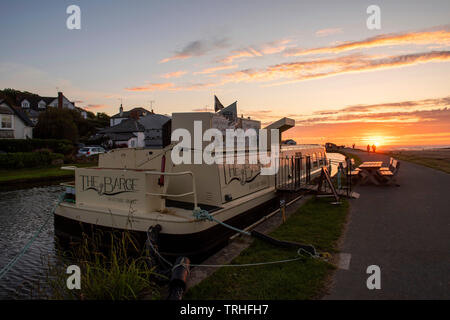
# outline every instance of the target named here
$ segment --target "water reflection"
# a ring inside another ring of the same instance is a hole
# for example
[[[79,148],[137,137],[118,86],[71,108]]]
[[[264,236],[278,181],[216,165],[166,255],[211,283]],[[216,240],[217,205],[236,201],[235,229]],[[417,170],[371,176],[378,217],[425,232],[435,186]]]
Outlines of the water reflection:
[[[0,192],[0,268],[2,268],[21,251],[24,246],[39,228],[51,212],[57,201],[59,196],[64,188],[60,186],[51,186],[4,192]],[[43,275],[45,271],[42,261],[43,256],[52,259],[55,255],[53,215],[50,220],[25,254],[14,266],[0,281],[0,299],[30,298],[30,286],[32,282],[43,279]]]

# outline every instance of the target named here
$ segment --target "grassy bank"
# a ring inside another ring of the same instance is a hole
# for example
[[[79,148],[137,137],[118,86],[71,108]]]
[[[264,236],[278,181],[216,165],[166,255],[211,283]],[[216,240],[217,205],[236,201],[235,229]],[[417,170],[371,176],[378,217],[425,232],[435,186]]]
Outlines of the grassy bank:
[[[150,299],[160,299],[160,289],[155,283],[155,279],[162,279],[162,276],[155,272],[155,267],[150,266],[145,257],[144,250],[140,249],[135,239],[127,232],[106,232],[93,235],[83,235],[82,241],[69,243],[70,249],[59,247],[58,254],[55,259],[43,259],[45,271],[44,275],[45,281],[33,283],[31,298],[66,300],[133,300],[145,298]],[[72,290],[67,287],[68,276],[65,269],[72,264],[79,266],[82,275],[80,279],[80,289]]]
[[[362,161],[358,155],[348,152],[343,151],[339,151],[339,153],[340,153],[347,157],[354,159],[355,163],[355,167],[359,166],[362,162]]]
[[[412,162],[421,165],[436,169],[450,174],[450,149],[436,149],[434,150],[412,151],[404,151],[388,152],[387,154],[397,159]]]
[[[187,292],[184,299],[312,299],[320,297],[323,293],[328,278],[335,267],[329,263],[316,259],[306,258],[302,260],[280,264],[246,267],[222,267],[211,276]],[[342,232],[348,210],[348,203],[345,199],[339,206],[330,204],[330,198],[312,198],[295,213],[282,225],[270,234],[273,238],[292,241],[314,245],[318,251],[331,253],[336,252],[337,241]],[[283,249],[255,239],[250,246],[239,255],[231,264],[240,264],[273,261],[298,257],[295,249]]]
[[[62,166],[53,166],[55,167],[37,168],[11,169],[7,170],[0,170],[0,185],[10,185],[22,183],[26,183],[39,182],[47,180],[54,180],[73,177],[74,175],[73,171],[61,170],[60,167]],[[80,167],[87,167],[94,166],[97,164],[89,163],[85,163],[81,164],[68,164],[64,166],[72,165]]]

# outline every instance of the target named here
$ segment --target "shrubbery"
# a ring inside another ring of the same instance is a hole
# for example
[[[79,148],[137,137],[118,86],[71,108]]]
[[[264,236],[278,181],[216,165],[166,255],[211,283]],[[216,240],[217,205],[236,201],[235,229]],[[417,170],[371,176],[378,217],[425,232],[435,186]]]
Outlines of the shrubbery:
[[[24,168],[41,167],[45,167],[51,165],[53,161],[58,160],[64,160],[64,155],[59,153],[53,153],[48,150],[41,150],[37,152],[24,152],[8,153],[0,154],[0,169],[15,169]]]
[[[11,153],[22,152],[31,152],[40,149],[50,149],[52,152],[59,153],[64,155],[68,155],[75,151],[75,147],[73,143],[68,140],[54,139],[0,139],[0,151]]]

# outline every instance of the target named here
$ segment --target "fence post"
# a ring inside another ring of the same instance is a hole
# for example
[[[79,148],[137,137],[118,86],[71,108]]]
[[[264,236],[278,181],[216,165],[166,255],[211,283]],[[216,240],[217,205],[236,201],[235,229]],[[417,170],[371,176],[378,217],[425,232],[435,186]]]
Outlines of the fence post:
[[[280,210],[282,214],[283,224],[286,220],[285,212],[286,204],[286,203],[284,199],[282,200],[280,200]]]

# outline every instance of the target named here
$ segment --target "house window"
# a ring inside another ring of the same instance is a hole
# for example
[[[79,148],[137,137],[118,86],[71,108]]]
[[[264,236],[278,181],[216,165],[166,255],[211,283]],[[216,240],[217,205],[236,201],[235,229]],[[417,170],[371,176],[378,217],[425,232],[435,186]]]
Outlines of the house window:
[[[29,108],[29,102],[27,101],[23,101],[22,104],[22,108]]]
[[[0,115],[0,120],[1,118],[0,124],[0,128],[3,129],[12,129],[12,115]]]
[[[45,102],[39,102],[38,108],[39,107],[40,109],[44,109],[46,106]]]

